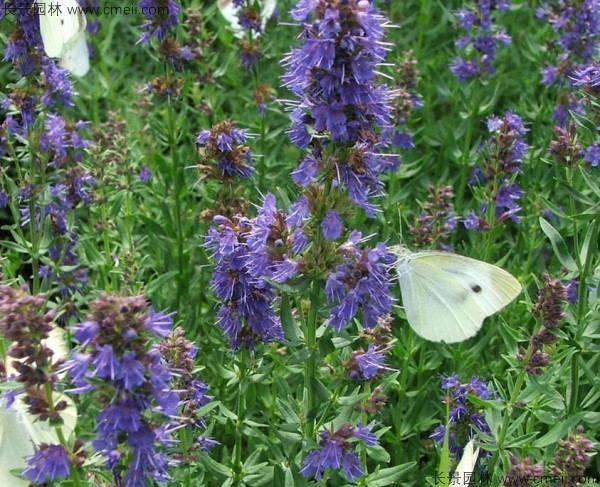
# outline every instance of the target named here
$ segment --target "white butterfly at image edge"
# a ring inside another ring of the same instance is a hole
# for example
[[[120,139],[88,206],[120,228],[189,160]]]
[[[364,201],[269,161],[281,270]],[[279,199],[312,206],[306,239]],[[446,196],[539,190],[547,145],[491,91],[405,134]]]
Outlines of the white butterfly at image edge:
[[[5,398],[0,397],[0,487],[26,487],[31,483],[11,474],[10,470],[22,469],[26,468],[26,459],[34,454],[34,446],[41,443],[58,444],[59,442],[56,430],[44,421],[39,421],[27,411],[27,407],[22,400],[22,395],[18,395],[10,407],[7,404]],[[56,403],[63,400],[67,402],[67,408],[60,413],[64,423],[62,427],[63,434],[68,438],[74,430],[77,422],[77,410],[73,401],[68,397],[59,393],[54,393],[52,400]]]
[[[410,326],[419,336],[430,341],[452,343],[463,341],[475,335],[481,327],[485,318],[499,311],[515,299],[521,291],[521,285],[515,277],[497,266],[449,252],[437,251],[424,251],[412,252],[402,246],[389,247],[398,257],[395,265],[398,273],[404,309]]]
[[[45,52],[50,57],[60,59],[59,65],[77,76],[83,76],[89,71],[89,52],[85,36],[85,30],[87,23],[85,16],[76,0],[43,0],[44,10],[38,15],[40,23],[40,32]]]
[[[232,0],[218,0],[217,4],[220,12],[230,25],[232,31],[236,37],[241,38],[244,36],[244,32],[239,23],[238,14],[239,9],[234,6]],[[261,7],[262,27],[263,31],[267,21],[274,13],[277,6],[277,0],[261,0],[260,3]]]

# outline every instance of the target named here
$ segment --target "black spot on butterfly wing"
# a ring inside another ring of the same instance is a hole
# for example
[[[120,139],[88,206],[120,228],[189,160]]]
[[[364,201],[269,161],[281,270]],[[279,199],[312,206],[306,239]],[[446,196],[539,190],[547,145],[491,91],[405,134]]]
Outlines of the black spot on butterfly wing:
[[[482,292],[482,287],[476,284],[471,284],[471,286],[470,286],[472,291],[477,294]]]

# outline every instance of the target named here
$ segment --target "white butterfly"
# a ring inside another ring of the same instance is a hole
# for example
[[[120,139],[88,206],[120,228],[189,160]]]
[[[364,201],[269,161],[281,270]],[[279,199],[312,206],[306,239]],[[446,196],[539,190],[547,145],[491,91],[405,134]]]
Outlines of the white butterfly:
[[[241,38],[244,36],[244,32],[239,23],[237,15],[239,9],[234,6],[232,0],[218,0],[217,4],[220,11],[224,18],[230,23],[231,29],[236,37]],[[263,31],[267,21],[274,13],[277,5],[277,0],[260,0],[259,2],[261,6],[262,27]]]
[[[521,290],[521,285],[512,275],[497,266],[448,252],[436,251],[426,251],[412,252],[402,246],[394,246],[389,249],[398,256],[395,266],[398,272],[403,304],[409,324],[418,335],[430,341],[453,343],[462,341],[475,335],[482,326],[484,318],[496,313],[516,298]]]
[[[89,52],[85,35],[85,29],[87,24],[85,15],[76,0],[43,0],[44,9],[39,11],[40,31],[45,52],[49,57],[60,58],[59,65],[77,76],[84,76],[89,71]]]
[[[26,458],[34,454],[34,445],[39,445],[40,443],[59,444],[58,436],[55,428],[50,426],[47,421],[39,421],[27,411],[27,406],[21,401],[22,395],[18,395],[11,407],[7,407],[4,398],[0,398],[0,486],[5,487],[27,487],[31,482],[18,478],[9,472],[15,469],[24,469],[26,465]],[[77,410],[73,401],[67,396],[57,393],[53,393],[53,400],[55,404],[59,401],[66,400],[67,408],[60,413],[64,423],[61,427],[62,431],[66,438],[70,437],[75,428],[77,420]]]
[[[454,473],[453,478],[458,480],[458,484],[453,484],[461,487],[470,485],[474,485],[474,477],[473,473],[479,454],[479,447],[474,451],[474,440],[472,439],[467,444],[464,449],[463,455]],[[468,480],[470,474],[472,481]]]

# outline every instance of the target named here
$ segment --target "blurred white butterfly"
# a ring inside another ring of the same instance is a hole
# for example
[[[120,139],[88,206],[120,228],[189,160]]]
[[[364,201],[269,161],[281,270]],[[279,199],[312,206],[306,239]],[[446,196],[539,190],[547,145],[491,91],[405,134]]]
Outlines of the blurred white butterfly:
[[[516,298],[521,291],[521,285],[512,275],[497,266],[448,252],[438,251],[426,251],[412,252],[402,246],[394,246],[389,249],[398,256],[395,266],[398,273],[404,309],[409,324],[418,335],[430,341],[453,343],[462,341],[475,335],[482,326],[484,318],[496,313]]]
[[[467,444],[464,449],[463,455],[458,465],[457,466],[452,479],[456,479],[458,483],[452,483],[452,485],[456,485],[461,487],[470,485],[474,485],[474,474],[473,474],[479,453],[479,447],[474,451],[474,440],[472,439]],[[470,476],[472,480],[468,480]]]
[[[30,483],[9,473],[12,469],[22,469],[26,467],[25,458],[34,454],[34,444],[38,445],[43,442],[51,444],[58,444],[59,440],[55,428],[44,421],[37,421],[35,416],[28,413],[26,404],[22,401],[23,395],[19,394],[9,408],[4,397],[0,396],[0,487],[15,487],[28,486]],[[49,337],[43,340],[44,344],[53,351],[52,359],[53,363],[68,356],[69,352],[65,331],[58,327],[54,327],[49,333]],[[61,430],[67,439],[74,430],[77,420],[77,408],[70,398],[55,391],[52,398],[55,404],[64,399],[67,403],[67,408],[60,413],[64,423]],[[12,364],[17,360],[9,357],[5,362],[7,377],[17,373]]]
[[[21,400],[23,396],[19,395],[9,408],[4,398],[0,398],[0,486],[5,487],[27,487],[31,482],[18,478],[9,472],[15,469],[24,469],[26,465],[26,458],[34,454],[34,446],[42,443],[59,444],[58,436],[55,428],[50,426],[47,421],[38,421],[36,417],[27,412],[27,407]],[[61,427],[62,431],[66,438],[70,437],[75,428],[77,420],[77,410],[75,405],[69,397],[58,393],[53,393],[53,403],[64,400],[67,402],[67,408],[60,413],[64,423]]]
[[[85,35],[85,29],[87,24],[85,15],[76,0],[41,0],[44,7],[39,9],[40,31],[45,52],[50,57],[60,59],[59,65],[77,76],[84,76],[89,71],[89,52]]]
[[[233,4],[232,0],[218,0],[217,2],[219,10],[223,16],[230,24],[231,29],[236,37],[241,38],[244,36],[244,31],[240,25],[237,17],[239,8],[236,8]],[[259,4],[261,5],[262,29],[264,30],[267,20],[274,14],[277,4],[277,0],[259,0]]]

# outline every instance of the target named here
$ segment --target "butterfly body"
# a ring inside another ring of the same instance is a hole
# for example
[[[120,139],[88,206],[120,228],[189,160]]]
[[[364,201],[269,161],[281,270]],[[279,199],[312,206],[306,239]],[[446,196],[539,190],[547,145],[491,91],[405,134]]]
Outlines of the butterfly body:
[[[420,336],[428,340],[455,343],[474,336],[481,327],[484,319],[500,310],[517,297],[521,290],[521,285],[511,274],[496,266],[480,261],[448,252],[436,251],[426,251],[412,252],[404,247],[398,246],[391,249],[398,257],[395,265],[397,272],[407,319],[414,331]]]

